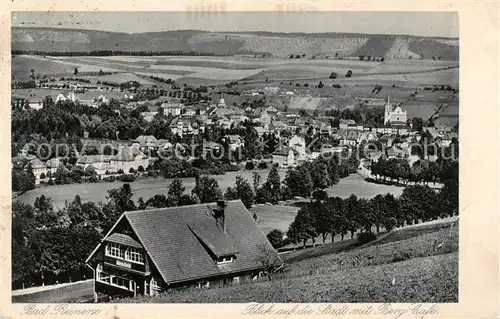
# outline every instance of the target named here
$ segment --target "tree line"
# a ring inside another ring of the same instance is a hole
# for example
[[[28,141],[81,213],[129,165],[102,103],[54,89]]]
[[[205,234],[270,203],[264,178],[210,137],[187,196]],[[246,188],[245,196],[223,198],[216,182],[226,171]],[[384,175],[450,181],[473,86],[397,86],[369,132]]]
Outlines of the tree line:
[[[12,50],[11,52],[12,56],[19,55],[28,55],[51,56],[222,56],[226,54],[219,54],[206,52],[194,51],[179,50],[161,51],[147,51],[143,50],[139,51],[108,50],[97,50],[77,52],[78,51],[53,51],[21,50]]]
[[[342,241],[348,233],[352,239],[358,230],[368,238],[373,239],[377,236],[371,233],[374,226],[379,234],[381,227],[388,231],[396,227],[400,227],[452,216],[458,215],[458,163],[452,163],[446,169],[444,186],[441,190],[437,191],[426,185],[412,185],[405,188],[401,196],[395,198],[392,194],[378,195],[370,199],[357,198],[354,194],[345,199],[338,197],[328,197],[324,191],[317,191],[314,195],[314,200],[301,208],[286,233],[286,239],[282,232],[276,229],[270,232],[267,237],[276,249],[290,243],[295,245],[301,243],[305,248],[307,240],[312,240],[314,245],[317,237],[321,235],[324,244],[329,235],[333,243],[335,235],[340,235]]]

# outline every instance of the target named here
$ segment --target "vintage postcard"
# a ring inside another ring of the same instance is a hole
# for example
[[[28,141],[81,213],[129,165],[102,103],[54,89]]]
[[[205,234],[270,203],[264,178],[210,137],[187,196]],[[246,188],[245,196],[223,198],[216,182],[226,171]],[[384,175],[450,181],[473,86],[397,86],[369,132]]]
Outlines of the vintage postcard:
[[[338,5],[315,2],[277,2],[258,12],[260,4],[219,2],[136,7],[127,3],[111,8],[94,4],[14,3],[2,21],[2,80],[2,195],[2,295],[0,315],[4,318],[44,317],[147,318],[321,317],[468,318],[498,316],[497,138],[498,76],[498,6],[449,2],[446,7],[416,2],[411,6]]]

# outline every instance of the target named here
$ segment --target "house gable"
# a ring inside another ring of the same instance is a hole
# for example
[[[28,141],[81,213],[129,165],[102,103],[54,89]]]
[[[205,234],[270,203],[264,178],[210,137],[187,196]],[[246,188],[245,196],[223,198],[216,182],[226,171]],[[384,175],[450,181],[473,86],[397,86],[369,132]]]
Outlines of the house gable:
[[[225,213],[226,232],[221,232],[215,226],[215,221],[210,212],[214,203],[124,213],[143,244],[156,267],[167,284],[171,284],[204,278],[221,276],[232,273],[261,269],[262,267],[256,260],[259,255],[258,245],[263,245],[274,251],[271,245],[241,201],[228,201]],[[221,267],[207,250],[207,246],[215,256],[233,255],[237,258]]]

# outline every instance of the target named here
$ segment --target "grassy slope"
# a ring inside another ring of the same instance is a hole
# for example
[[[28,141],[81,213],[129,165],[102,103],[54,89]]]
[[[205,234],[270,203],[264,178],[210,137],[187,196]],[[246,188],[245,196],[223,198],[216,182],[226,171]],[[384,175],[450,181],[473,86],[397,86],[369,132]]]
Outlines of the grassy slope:
[[[323,275],[314,275],[276,281],[258,283],[251,285],[234,286],[193,292],[189,291],[176,294],[166,294],[153,298],[128,299],[124,302],[173,303],[212,303],[229,302],[233,303],[260,302],[284,303],[291,302],[458,302],[458,252],[443,255],[421,258],[417,258],[402,262],[341,271]],[[391,285],[394,278],[395,284]]]
[[[273,281],[269,281],[208,289],[194,292],[190,290],[166,294],[153,298],[126,299],[125,302],[149,302],[168,303],[201,302],[205,303],[218,302],[397,302],[457,302],[458,295],[458,228],[441,230],[437,232],[399,241],[394,243],[354,250],[349,252],[308,259],[290,264],[284,274],[277,275]]]

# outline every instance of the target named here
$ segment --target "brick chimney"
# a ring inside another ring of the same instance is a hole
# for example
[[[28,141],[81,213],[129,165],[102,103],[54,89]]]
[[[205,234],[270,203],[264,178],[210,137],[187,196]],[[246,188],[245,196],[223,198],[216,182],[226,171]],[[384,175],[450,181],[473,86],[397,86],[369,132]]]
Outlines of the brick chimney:
[[[217,202],[217,206],[214,210],[216,222],[219,224],[222,229],[225,234],[226,232],[225,211],[225,209],[227,206],[227,201],[223,200],[218,200]]]

